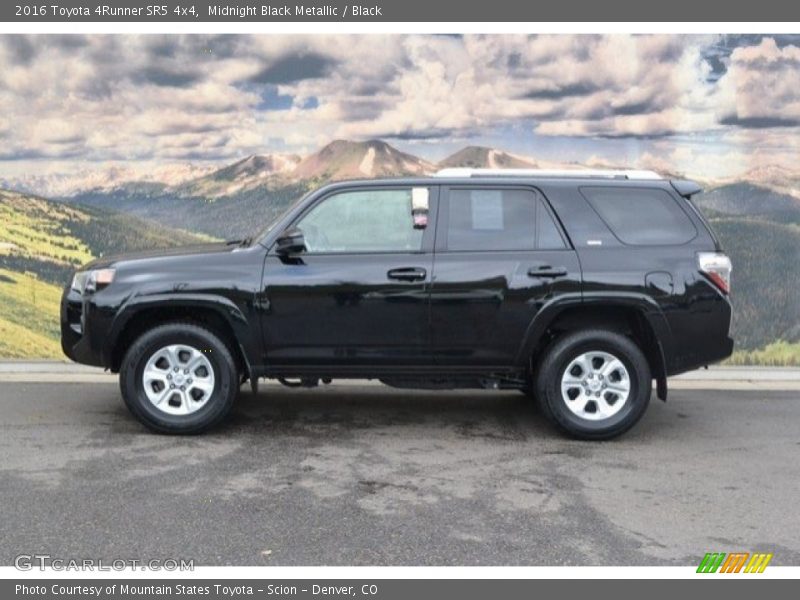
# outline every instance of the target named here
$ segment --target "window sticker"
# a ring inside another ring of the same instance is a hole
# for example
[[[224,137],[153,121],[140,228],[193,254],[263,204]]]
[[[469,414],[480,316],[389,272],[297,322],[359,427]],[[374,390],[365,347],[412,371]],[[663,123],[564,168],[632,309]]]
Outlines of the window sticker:
[[[423,211],[427,212],[429,209],[429,192],[428,188],[412,188],[412,211]]]
[[[503,230],[504,226],[502,192],[500,190],[474,190],[470,192],[472,219],[472,228],[475,230]]]
[[[412,214],[413,224],[415,229],[422,229],[426,228],[428,224],[429,202],[429,192],[428,188],[412,188]]]

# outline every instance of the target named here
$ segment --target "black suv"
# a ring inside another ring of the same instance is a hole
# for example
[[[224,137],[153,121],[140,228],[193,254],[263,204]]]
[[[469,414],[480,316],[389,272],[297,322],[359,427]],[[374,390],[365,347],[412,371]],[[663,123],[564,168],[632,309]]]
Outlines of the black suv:
[[[710,228],[689,198],[701,189],[692,182],[661,179],[654,173],[637,171],[563,172],[449,169],[428,178],[349,181],[328,185],[301,199],[260,235],[247,240],[100,259],[80,270],[64,293],[61,313],[62,347],[70,359],[120,372],[121,393],[131,412],[153,431],[195,434],[219,422],[230,410],[241,384],[249,380],[255,392],[259,378],[273,378],[289,386],[313,386],[339,378],[372,378],[394,387],[425,389],[517,389],[537,399],[544,413],[561,429],[579,438],[602,439],[616,436],[635,424],[647,407],[654,379],[658,398],[667,399],[667,377],[723,359],[731,355],[729,285],[731,265]]]

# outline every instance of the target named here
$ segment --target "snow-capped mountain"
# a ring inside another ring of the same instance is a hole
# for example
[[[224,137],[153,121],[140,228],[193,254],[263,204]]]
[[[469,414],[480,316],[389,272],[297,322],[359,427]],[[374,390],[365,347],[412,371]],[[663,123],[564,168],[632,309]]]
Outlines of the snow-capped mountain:
[[[403,152],[380,140],[373,140],[362,142],[356,142],[344,140],[337,140],[328,144],[317,152],[303,159],[291,174],[294,180],[314,180],[318,179],[337,180],[352,178],[367,178],[374,177],[424,175],[435,171],[434,165],[418,157]]]
[[[536,168],[540,165],[532,159],[493,148],[478,146],[467,146],[444,159],[437,164],[437,168],[453,168],[458,167],[481,168]]]
[[[301,159],[298,155],[288,154],[263,154],[249,156],[232,164],[214,170],[200,177],[186,181],[176,186],[169,186],[170,190],[181,196],[201,197],[214,198],[233,195],[267,184],[278,176],[288,175],[294,171]]]

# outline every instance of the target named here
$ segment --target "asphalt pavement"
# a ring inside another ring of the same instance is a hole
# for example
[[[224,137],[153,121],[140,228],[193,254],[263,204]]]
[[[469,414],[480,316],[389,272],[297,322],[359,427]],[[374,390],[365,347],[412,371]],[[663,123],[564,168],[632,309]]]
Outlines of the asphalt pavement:
[[[0,564],[10,565],[17,554],[47,554],[59,558],[148,559],[185,558],[201,565],[696,565],[707,551],[773,551],[773,564],[800,565],[800,513],[797,509],[800,475],[800,390],[673,389],[667,404],[654,399],[642,421],[622,439],[602,443],[568,440],[551,427],[525,397],[515,392],[410,392],[372,385],[341,385],[305,391],[265,385],[257,397],[243,391],[229,422],[209,435],[185,438],[149,434],[126,412],[114,380],[38,383],[0,379]]]

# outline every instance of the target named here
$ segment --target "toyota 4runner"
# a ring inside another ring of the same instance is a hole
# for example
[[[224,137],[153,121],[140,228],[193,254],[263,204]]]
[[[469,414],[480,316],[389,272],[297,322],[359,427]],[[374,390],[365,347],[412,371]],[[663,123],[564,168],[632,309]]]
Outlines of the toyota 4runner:
[[[218,423],[229,413],[241,384],[249,380],[255,392],[259,378],[272,378],[290,386],[313,386],[339,378],[371,378],[395,387],[425,389],[517,389],[538,400],[544,414],[563,431],[583,439],[606,439],[626,431],[640,419],[649,402],[653,380],[658,398],[667,398],[667,377],[723,359],[731,354],[729,289],[731,264],[709,226],[690,198],[701,189],[693,182],[661,179],[656,173],[639,171],[551,171],[448,169],[428,178],[350,181],[330,184],[302,198],[262,233],[247,240],[102,258],[81,268],[63,294],[61,313],[62,349],[73,360],[119,372],[122,397],[132,413],[149,428],[164,433],[198,433]]]

